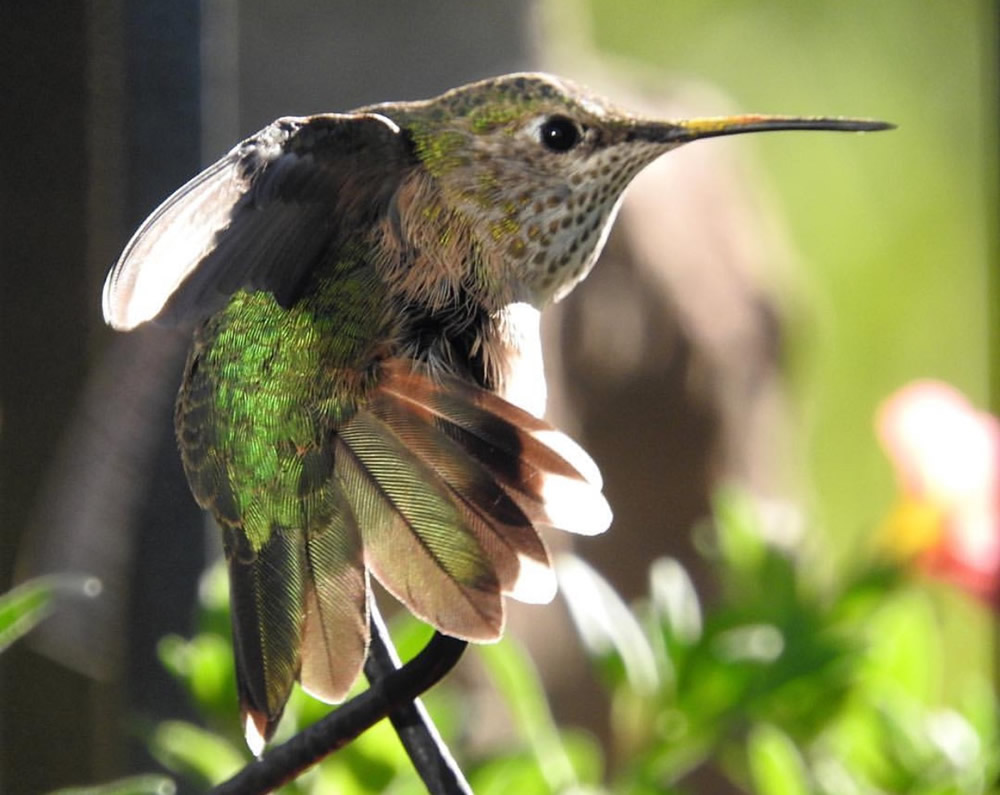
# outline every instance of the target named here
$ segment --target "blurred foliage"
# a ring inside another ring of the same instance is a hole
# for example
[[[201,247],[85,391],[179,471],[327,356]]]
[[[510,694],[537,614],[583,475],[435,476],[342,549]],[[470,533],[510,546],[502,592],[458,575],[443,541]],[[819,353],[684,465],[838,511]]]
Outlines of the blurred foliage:
[[[942,634],[932,589],[891,564],[865,566],[833,587],[812,577],[814,564],[827,550],[811,548],[789,509],[761,508],[739,493],[725,492],[717,500],[714,526],[698,531],[723,589],[719,601],[709,607],[702,604],[678,562],[662,559],[651,566],[649,599],[629,609],[620,604],[595,609],[594,600],[609,599],[609,589],[592,587],[575,576],[560,579],[575,619],[611,693],[616,757],[623,761],[612,780],[612,791],[632,793],[689,792],[684,780],[701,765],[714,766],[740,790],[758,793],[998,793],[997,704],[993,687],[986,677],[965,678],[955,704],[942,703],[935,682],[942,655]],[[597,614],[633,612],[644,634],[607,634]],[[636,690],[629,666],[651,656],[656,662],[657,685],[653,694]],[[583,564],[569,561],[571,571]]]
[[[101,583],[94,577],[64,574],[39,577],[22,583],[9,591],[0,595],[0,654],[14,642],[27,634],[57,609],[59,598],[94,598],[101,593]],[[103,785],[62,789],[52,795],[173,795],[177,789],[172,780],[162,775],[151,774],[130,777]]]
[[[647,598],[627,606],[597,572],[574,556],[561,556],[557,565],[561,588],[585,649],[609,695],[612,745],[606,753],[589,734],[555,725],[537,674],[525,652],[511,639],[475,650],[500,708],[489,719],[512,725],[505,740],[484,746],[469,736],[470,696],[450,680],[424,697],[430,712],[477,793],[695,793],[692,776],[709,766],[738,790],[762,795],[911,793],[915,795],[982,795],[1000,792],[997,695],[989,677],[965,677],[947,692],[938,686],[945,663],[938,586],[891,562],[867,564],[834,585],[812,576],[816,561],[828,554],[789,506],[760,504],[741,492],[725,489],[716,500],[714,521],[696,529],[696,537],[721,586],[719,597],[704,604],[678,561],[660,558],[650,566]],[[177,721],[162,722],[148,738],[151,750],[163,765],[199,791],[224,780],[250,760],[236,721],[235,681],[229,643],[225,571],[218,565],[206,573],[201,591],[201,631],[192,638],[165,637],[160,648],[162,661],[184,685],[205,720],[203,727]],[[388,722],[384,721],[281,791],[288,793],[415,793],[424,791]],[[296,689],[274,742],[281,742],[330,710]],[[430,637],[429,628],[404,615],[392,628],[403,659],[414,656]]]
[[[23,584],[0,596],[0,651],[4,650],[16,640],[26,634],[46,617],[50,614],[55,590],[43,580],[36,579]]]
[[[30,631],[52,613],[58,597],[63,596],[92,598],[100,594],[101,586],[96,578],[66,574],[39,577],[25,582],[0,596],[0,653]]]
[[[204,717],[206,728],[179,721],[161,723],[149,739],[151,751],[163,765],[202,789],[227,779],[251,759],[235,716],[235,675],[230,644],[225,570],[220,564],[207,571],[201,589],[201,632],[189,640],[174,636],[165,637],[159,648],[164,665],[182,682]],[[553,722],[538,675],[526,653],[510,640],[480,650],[485,670],[512,717],[516,742],[499,754],[476,757],[461,765],[477,793],[584,791],[588,787],[596,787],[603,776],[600,748],[594,739],[579,731],[561,731]],[[424,790],[389,723],[386,719],[282,791],[289,793],[418,793]],[[445,741],[461,748],[465,726],[462,694],[454,687],[443,686],[426,695],[423,700]],[[287,706],[273,744],[289,739],[293,734],[324,716],[330,708],[296,689]],[[431,629],[406,615],[393,624],[393,638],[403,659],[413,657],[430,639]]]
[[[716,499],[713,519],[693,531],[720,589],[712,603],[703,603],[684,567],[672,558],[652,561],[646,597],[628,606],[591,566],[568,554],[556,560],[560,587],[586,652],[610,700],[611,745],[606,749],[584,732],[555,724],[533,662],[513,639],[474,650],[491,692],[486,702],[453,678],[424,696],[429,711],[477,793],[628,793],[696,793],[699,776],[708,769],[729,781],[733,790],[763,795],[908,793],[912,795],[1000,795],[1000,753],[997,692],[989,676],[964,674],[957,681],[949,667],[941,585],[923,577],[911,562],[879,558],[879,538],[873,534],[868,559],[834,583],[813,573],[829,551],[821,537],[809,532],[792,506],[761,502],[735,489],[724,489]],[[225,570],[218,563],[204,574],[200,591],[199,631],[190,639],[168,636],[160,644],[161,661],[182,684],[201,715],[200,725],[171,719],[152,728],[146,738],[151,753],[177,777],[141,776],[63,793],[168,795],[176,791],[202,791],[228,778],[251,760],[238,723]],[[424,791],[388,721],[382,722],[281,790],[285,793],[418,793]],[[56,591],[93,592],[88,578],[49,578],[24,584],[0,598],[0,638],[26,632],[50,610]],[[274,742],[279,743],[326,714],[330,708],[295,689]],[[403,614],[392,629],[403,659],[413,657],[429,640],[430,628]],[[509,731],[485,743],[470,730],[477,709],[488,709],[490,725],[509,724]],[[970,600],[969,609],[987,610]]]
[[[176,785],[170,778],[160,775],[151,774],[132,776],[105,784],[86,787],[77,787],[61,789],[50,795],[174,795],[177,791]]]

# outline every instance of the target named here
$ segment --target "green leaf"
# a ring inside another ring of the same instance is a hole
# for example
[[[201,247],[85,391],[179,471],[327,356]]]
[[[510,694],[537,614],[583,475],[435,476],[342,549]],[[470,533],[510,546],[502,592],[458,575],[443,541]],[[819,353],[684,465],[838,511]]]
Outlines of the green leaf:
[[[359,769],[366,765],[377,767],[389,779],[396,773],[411,769],[411,763],[389,720],[384,718],[351,742],[351,749],[366,760]]]
[[[528,753],[513,755],[506,755],[488,762],[478,768],[470,774],[470,784],[478,795],[506,795],[511,792],[526,795],[549,795],[553,790],[542,774],[534,756]]]
[[[400,659],[404,664],[418,654],[430,641],[434,632],[433,628],[423,622],[418,620],[406,611],[399,611],[390,622],[390,633]]]
[[[688,573],[680,562],[672,558],[661,558],[653,562],[649,572],[650,591],[653,608],[663,620],[669,630],[672,639],[685,646],[692,645],[698,641],[702,633],[702,613],[697,593]]]
[[[91,597],[97,596],[101,589],[100,581],[93,577],[78,575],[48,575],[28,581],[0,596],[0,653],[44,620],[52,612],[55,596],[62,594]]]
[[[749,624],[731,628],[720,633],[712,639],[712,648],[716,655],[726,663],[746,662],[773,663],[782,655],[786,647],[785,637],[779,628],[769,624]]]
[[[940,645],[940,628],[936,619],[934,606],[928,593],[919,588],[911,588],[897,593],[882,602],[877,611],[868,620],[866,628],[871,644],[863,672],[872,692],[883,690],[902,690],[923,703],[929,703],[939,696],[937,690],[943,670],[943,651]]]
[[[579,786],[581,773],[588,777],[593,775],[593,768],[582,770],[575,765],[552,718],[545,693],[536,671],[527,654],[509,637],[497,644],[476,647],[490,676],[512,713],[516,727],[527,745],[531,748],[538,770],[553,792],[561,792]]]
[[[755,792],[759,795],[809,795],[810,789],[806,765],[795,744],[787,735],[775,726],[766,724],[756,724],[750,732],[747,749],[750,770]]]
[[[95,786],[66,788],[55,791],[49,795],[174,795],[177,790],[176,784],[169,778],[159,775],[150,774],[134,776]]]
[[[766,555],[766,545],[760,530],[760,521],[756,505],[748,494],[736,488],[720,488],[715,494],[713,500],[713,513],[717,527],[719,549],[726,564],[738,572],[752,572],[760,568]]]
[[[471,770],[469,776],[470,784],[477,795],[506,795],[511,792],[520,795],[596,795],[606,792],[598,783],[603,772],[600,745],[594,738],[582,731],[564,733],[562,737],[564,746],[580,776],[579,781],[560,785],[553,782],[541,767],[536,756],[529,751],[504,754],[488,761]]]
[[[584,645],[596,657],[600,658],[612,654],[616,655],[622,666],[630,688],[642,694],[652,694],[660,686],[654,651],[636,617],[611,586],[591,567],[581,559],[572,555],[561,555],[555,560],[559,585]]]
[[[232,705],[235,693],[232,644],[225,638],[214,633],[204,632],[187,641],[177,635],[168,635],[161,639],[157,648],[158,654],[165,667],[175,676],[185,682],[192,695],[203,708],[215,710],[224,705]]]
[[[247,763],[247,757],[226,740],[204,729],[184,721],[167,721],[158,725],[149,742],[149,748],[154,757],[173,772],[197,776],[203,783],[214,785],[229,778]]]
[[[579,729],[560,730],[562,745],[568,757],[575,772],[578,783],[577,792],[582,792],[584,787],[598,787],[604,774],[603,750],[600,743],[594,736],[587,732]]]
[[[924,729],[936,757],[937,766],[947,771],[948,778],[955,781],[964,780],[976,780],[983,767],[983,746],[975,727],[963,716],[953,709],[937,709],[925,716]]]
[[[208,611],[217,611],[228,612],[229,606],[229,583],[227,567],[223,558],[221,557],[206,568],[200,579],[198,593],[200,602],[203,608]]]
[[[992,754],[997,755],[997,717],[999,705],[997,699],[997,694],[989,679],[979,675],[973,675],[964,681],[960,698],[962,712],[980,738],[983,748],[989,749]]]

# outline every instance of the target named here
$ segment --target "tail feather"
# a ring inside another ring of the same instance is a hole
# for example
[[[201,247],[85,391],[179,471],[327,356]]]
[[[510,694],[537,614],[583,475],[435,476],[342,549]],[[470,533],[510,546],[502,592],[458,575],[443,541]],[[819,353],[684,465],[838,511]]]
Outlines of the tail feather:
[[[383,365],[383,377],[379,389],[422,403],[457,426],[471,430],[483,439],[516,458],[525,456],[542,469],[552,474],[582,479],[599,489],[602,485],[599,469],[587,453],[578,445],[547,422],[516,406],[496,394],[457,377],[442,374],[431,376],[414,368],[411,362],[391,360]],[[519,432],[510,436],[510,429],[515,429]]]
[[[342,496],[338,495],[337,510],[327,526],[309,533],[305,545],[306,579],[300,679],[303,690],[326,703],[338,703],[344,699],[360,673],[366,659],[369,637],[368,610],[368,576],[364,565],[361,538],[355,520]]]
[[[457,508],[494,567],[503,593],[519,600],[540,603],[550,601],[555,592],[556,584],[546,547],[534,527],[532,521],[497,481],[493,473],[436,426],[434,415],[422,405],[382,391],[371,400],[368,409],[396,434],[404,444],[432,470],[451,494]]]
[[[226,533],[225,542],[230,578],[230,595],[238,693],[248,744],[258,754],[276,727],[299,671],[299,646],[302,628],[303,578],[303,547],[300,534],[293,531],[276,531],[260,550],[254,552],[242,531],[231,529]]]
[[[404,362],[390,362],[378,390],[398,401],[415,405],[432,415],[434,424],[470,456],[486,468],[536,526],[546,526],[586,535],[601,533],[610,525],[611,511],[601,491],[602,481],[596,465],[579,445],[544,421],[489,392],[462,380],[448,376],[433,378],[412,369],[412,365]]]
[[[362,410],[338,430],[335,452],[336,476],[360,527],[366,565],[384,587],[419,617],[443,631],[468,640],[489,641],[501,636],[503,624],[503,609],[499,583],[493,566],[454,502],[434,472],[374,415]]]

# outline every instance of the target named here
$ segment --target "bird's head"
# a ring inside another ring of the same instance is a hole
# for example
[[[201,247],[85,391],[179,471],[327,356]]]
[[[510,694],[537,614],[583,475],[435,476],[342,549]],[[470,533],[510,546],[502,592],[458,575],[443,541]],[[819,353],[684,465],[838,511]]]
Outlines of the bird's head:
[[[541,73],[518,73],[466,85],[427,101],[370,107],[368,112],[383,112],[409,135],[421,164],[440,187],[446,206],[468,221],[487,266],[501,274],[515,297],[540,307],[567,294],[589,272],[601,250],[625,189],[638,172],[659,156],[683,144],[701,138],[750,132],[790,129],[871,130],[887,127],[884,123],[853,119],[769,116],[743,116],[682,121],[651,120],[624,111],[568,81]]]

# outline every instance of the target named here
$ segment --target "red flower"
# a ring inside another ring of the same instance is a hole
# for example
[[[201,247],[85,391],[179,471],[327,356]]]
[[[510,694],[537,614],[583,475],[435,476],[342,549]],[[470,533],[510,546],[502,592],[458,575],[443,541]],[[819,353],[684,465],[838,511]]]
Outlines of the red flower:
[[[997,606],[1000,595],[1000,424],[995,417],[975,409],[959,391],[942,382],[916,381],[897,391],[880,406],[876,422],[878,436],[896,470],[903,498],[886,522],[886,536],[896,550],[914,556],[925,572],[951,582]]]

